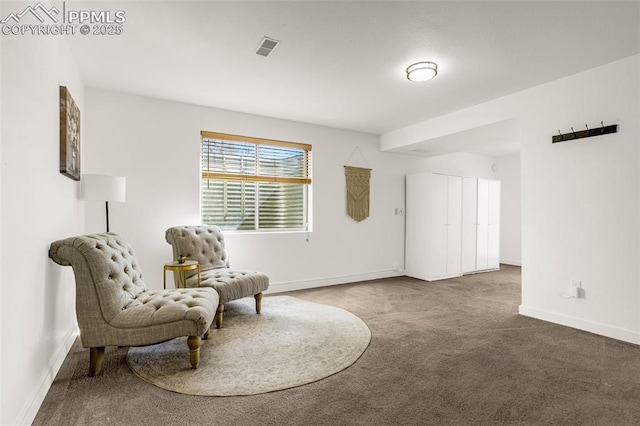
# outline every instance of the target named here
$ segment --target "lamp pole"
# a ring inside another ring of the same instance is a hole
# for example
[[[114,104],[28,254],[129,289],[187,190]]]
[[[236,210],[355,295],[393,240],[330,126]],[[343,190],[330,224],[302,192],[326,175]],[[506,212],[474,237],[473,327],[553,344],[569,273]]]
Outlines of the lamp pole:
[[[109,232],[109,206],[108,201],[105,201],[106,217],[106,231]]]

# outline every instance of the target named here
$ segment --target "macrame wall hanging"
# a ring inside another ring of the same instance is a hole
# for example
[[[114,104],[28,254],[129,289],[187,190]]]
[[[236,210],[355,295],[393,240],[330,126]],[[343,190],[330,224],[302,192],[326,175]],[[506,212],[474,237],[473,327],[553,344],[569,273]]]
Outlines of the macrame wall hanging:
[[[347,214],[357,222],[359,222],[369,217],[370,203],[370,184],[371,168],[366,168],[350,166],[345,165],[346,191]],[[357,151],[367,164],[366,160],[357,146],[349,159],[353,156],[353,154]]]

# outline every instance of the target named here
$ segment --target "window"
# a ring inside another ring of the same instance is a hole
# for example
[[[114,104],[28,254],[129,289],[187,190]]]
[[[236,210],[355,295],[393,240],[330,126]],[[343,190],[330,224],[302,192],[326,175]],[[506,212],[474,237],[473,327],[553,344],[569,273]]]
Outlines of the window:
[[[201,181],[202,215],[202,222],[219,226],[224,230],[308,230],[309,188],[311,181],[311,145],[263,139],[202,131]]]

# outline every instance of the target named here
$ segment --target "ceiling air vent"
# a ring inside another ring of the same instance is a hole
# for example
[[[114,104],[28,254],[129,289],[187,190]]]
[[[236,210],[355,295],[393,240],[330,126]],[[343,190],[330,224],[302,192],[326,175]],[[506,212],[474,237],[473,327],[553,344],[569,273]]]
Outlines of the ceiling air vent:
[[[266,37],[264,37],[260,43],[260,44],[257,50],[256,49],[256,54],[262,56],[267,57],[277,45],[280,41]]]

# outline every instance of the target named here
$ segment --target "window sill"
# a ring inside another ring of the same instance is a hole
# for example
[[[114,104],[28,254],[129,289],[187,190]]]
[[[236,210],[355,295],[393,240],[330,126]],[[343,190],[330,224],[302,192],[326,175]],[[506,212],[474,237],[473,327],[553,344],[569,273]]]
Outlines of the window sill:
[[[229,230],[223,230],[222,232],[226,235],[269,235],[292,234],[307,234],[313,232],[310,230],[235,230],[237,231]]]

